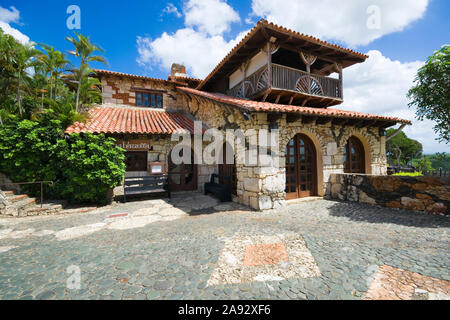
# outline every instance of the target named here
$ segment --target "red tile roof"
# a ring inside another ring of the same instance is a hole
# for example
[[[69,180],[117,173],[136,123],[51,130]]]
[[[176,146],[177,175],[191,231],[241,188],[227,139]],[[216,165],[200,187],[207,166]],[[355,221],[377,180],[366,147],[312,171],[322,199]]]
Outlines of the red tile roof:
[[[169,81],[164,79],[154,78],[143,76],[136,75],[119,72],[112,71],[99,69],[94,69],[94,72],[99,75],[103,75],[120,76],[130,78],[134,78],[138,79],[155,81],[162,82],[169,82]]]
[[[84,132],[117,134],[121,133],[138,134],[171,134],[178,130],[193,133],[194,127],[193,121],[183,114],[152,110],[142,108],[110,107],[95,107],[90,110],[90,119],[85,123],[81,123],[77,122],[70,126],[66,131],[67,134]]]
[[[194,89],[182,87],[177,87],[180,91],[213,100],[217,102],[225,104],[255,112],[271,112],[294,113],[305,115],[339,118],[352,118],[364,120],[374,120],[389,121],[399,123],[411,124],[411,121],[394,117],[390,117],[343,110],[331,108],[326,109],[285,105],[241,99],[217,93],[211,93]]]

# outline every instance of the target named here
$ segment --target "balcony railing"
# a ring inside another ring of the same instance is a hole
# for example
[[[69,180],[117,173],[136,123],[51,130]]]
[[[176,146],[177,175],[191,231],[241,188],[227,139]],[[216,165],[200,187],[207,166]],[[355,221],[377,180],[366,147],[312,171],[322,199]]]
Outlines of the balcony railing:
[[[268,89],[286,90],[294,92],[298,92],[306,95],[330,98],[335,99],[343,99],[342,82],[338,79],[312,74],[296,69],[276,64],[272,64],[271,84],[268,83],[268,67],[264,66],[228,91],[228,95],[243,98],[251,98],[259,95]]]

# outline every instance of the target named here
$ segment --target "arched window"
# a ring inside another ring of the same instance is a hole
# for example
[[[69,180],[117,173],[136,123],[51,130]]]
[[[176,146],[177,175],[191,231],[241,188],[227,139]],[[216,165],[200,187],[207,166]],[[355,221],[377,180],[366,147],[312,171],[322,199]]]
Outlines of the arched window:
[[[360,140],[355,137],[350,137],[345,148],[344,158],[345,162],[345,173],[360,173],[365,174],[365,153],[364,148]]]

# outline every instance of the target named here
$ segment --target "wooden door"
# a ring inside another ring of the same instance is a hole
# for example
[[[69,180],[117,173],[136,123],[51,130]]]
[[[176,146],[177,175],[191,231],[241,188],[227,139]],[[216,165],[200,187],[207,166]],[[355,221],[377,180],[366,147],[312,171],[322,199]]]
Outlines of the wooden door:
[[[316,152],[312,141],[306,136],[299,134],[290,141],[286,149],[286,188],[287,200],[311,196],[316,194],[317,186]]]
[[[222,154],[223,164],[219,164],[219,175],[222,176],[226,176],[230,178],[231,188],[231,189],[233,195],[237,195],[237,172],[236,165],[234,160],[233,158],[233,163],[227,163],[227,152],[232,152],[232,150],[230,146],[229,145],[227,149],[227,144],[224,144],[222,151]],[[220,185],[221,184],[225,184],[226,183],[221,177],[219,180]]]
[[[345,173],[358,173],[365,174],[365,155],[364,148],[361,142],[355,137],[350,137],[346,146],[344,155],[345,161]]]
[[[192,150],[192,156],[191,163],[187,164],[183,163],[179,165],[173,163],[170,154],[169,157],[169,179],[171,191],[190,191],[197,190],[198,186],[197,184],[198,172],[198,166],[194,164],[194,154]]]

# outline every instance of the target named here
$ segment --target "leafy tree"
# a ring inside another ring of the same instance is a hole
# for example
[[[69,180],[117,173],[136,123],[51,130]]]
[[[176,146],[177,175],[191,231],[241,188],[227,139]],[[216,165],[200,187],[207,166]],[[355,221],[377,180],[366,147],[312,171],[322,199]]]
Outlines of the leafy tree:
[[[48,75],[49,85],[49,95],[50,99],[56,99],[56,90],[57,82],[63,70],[69,62],[65,57],[63,53],[54,49],[54,47],[44,44],[40,46],[42,46],[46,53],[40,56],[40,61],[42,62],[44,71],[46,76]]]
[[[386,143],[386,151],[389,163],[399,165],[406,165],[413,159],[418,157],[422,155],[423,147],[421,143],[415,140],[408,138],[404,132],[400,132],[400,133]],[[387,130],[387,136],[391,135],[396,130],[391,128]]]
[[[432,164],[429,158],[427,157],[423,157],[413,162],[413,165],[422,172],[428,172],[430,173],[435,171],[432,166]]]
[[[66,40],[73,44],[76,50],[69,52],[80,59],[80,67],[73,70],[75,75],[76,75],[77,81],[76,99],[75,108],[78,113],[79,110],[81,89],[83,84],[83,79],[86,75],[85,69],[90,68],[90,62],[100,62],[104,64],[107,64],[105,59],[101,56],[97,55],[92,55],[96,52],[104,53],[104,51],[99,47],[91,42],[89,38],[75,32],[75,37],[67,37]]]
[[[441,49],[429,57],[425,65],[419,69],[418,73],[415,79],[415,86],[409,91],[408,96],[411,101],[409,107],[417,107],[416,115],[419,120],[428,119],[436,122],[434,130],[439,136],[439,141],[443,141],[447,143],[450,141],[450,45],[444,45]]]
[[[34,44],[26,44],[21,46],[16,47],[15,51],[14,62],[14,67],[16,72],[17,88],[17,97],[19,113],[21,116],[23,113],[22,103],[23,93],[27,88],[25,84],[30,78],[29,73],[28,75],[27,70],[37,65],[38,63],[37,58],[40,52],[34,48]]]

